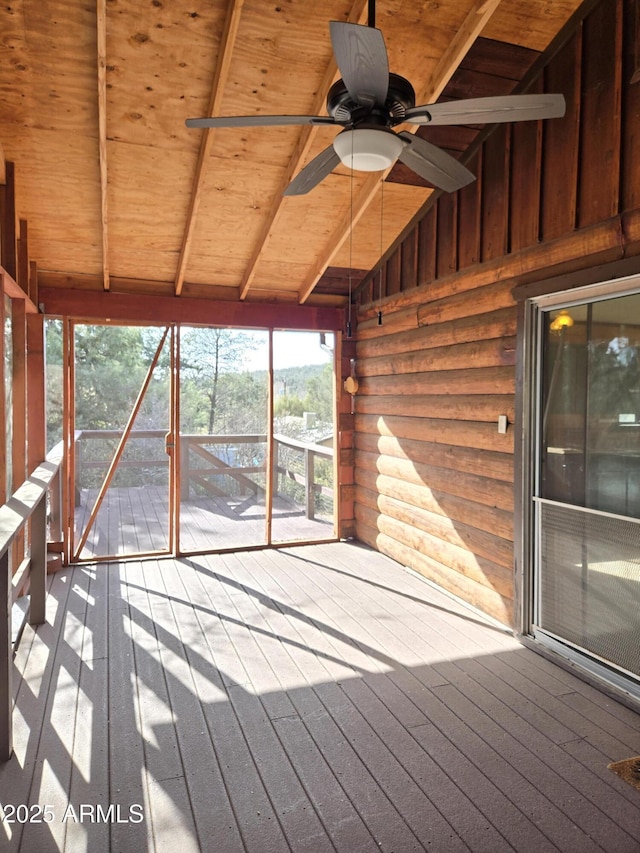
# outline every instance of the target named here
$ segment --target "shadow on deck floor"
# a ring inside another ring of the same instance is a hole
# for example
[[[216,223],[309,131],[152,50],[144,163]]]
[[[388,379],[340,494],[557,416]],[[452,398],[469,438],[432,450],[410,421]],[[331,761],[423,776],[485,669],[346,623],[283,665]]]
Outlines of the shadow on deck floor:
[[[1,803],[48,808],[52,821],[0,824],[0,847],[9,851],[237,853],[420,851],[627,853],[640,850],[640,793],[607,770],[607,763],[640,753],[640,717],[515,641],[512,637],[381,555],[354,544],[339,543],[270,551],[77,567],[52,577],[47,625],[25,631],[16,659],[15,757],[0,769]]]

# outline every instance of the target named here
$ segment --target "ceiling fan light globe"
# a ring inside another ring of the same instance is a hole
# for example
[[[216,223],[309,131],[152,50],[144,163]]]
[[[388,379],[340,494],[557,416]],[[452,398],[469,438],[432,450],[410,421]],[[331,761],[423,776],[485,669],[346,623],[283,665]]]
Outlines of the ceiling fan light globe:
[[[351,130],[344,130],[333,140],[333,147],[343,164],[348,168],[360,171],[381,171],[390,167],[397,159],[404,147],[404,142],[392,131],[376,128],[358,128]]]

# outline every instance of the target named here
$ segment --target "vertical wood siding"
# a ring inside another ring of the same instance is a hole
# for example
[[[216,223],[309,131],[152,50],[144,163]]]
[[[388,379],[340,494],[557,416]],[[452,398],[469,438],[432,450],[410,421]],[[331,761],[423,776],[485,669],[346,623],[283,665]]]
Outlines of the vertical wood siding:
[[[351,361],[355,356],[355,338],[343,338],[338,369],[336,398],[337,402],[338,436],[339,441],[337,470],[339,499],[338,537],[349,538],[355,535],[354,494],[354,417],[351,397],[344,388],[344,382],[351,374]]]
[[[360,383],[355,418],[355,511],[357,536],[506,623],[513,622],[513,471],[516,309],[511,293],[515,284],[640,253],[638,226],[640,209],[640,83],[630,83],[636,61],[634,0],[601,0],[551,60],[530,90],[564,93],[568,112],[563,120],[498,126],[468,164],[479,179],[456,194],[439,196],[358,295],[357,371]],[[498,434],[498,415],[507,415],[510,426],[506,435]],[[383,312],[382,327],[376,320],[380,306]]]

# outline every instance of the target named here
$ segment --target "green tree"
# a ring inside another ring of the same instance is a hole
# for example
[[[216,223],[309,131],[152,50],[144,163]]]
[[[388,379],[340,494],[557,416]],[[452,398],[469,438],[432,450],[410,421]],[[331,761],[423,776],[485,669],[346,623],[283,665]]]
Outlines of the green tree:
[[[143,351],[141,330],[136,327],[119,326],[77,325],[74,330],[76,427],[80,429],[118,429],[125,425],[138,394],[151,360]]]
[[[241,431],[238,420],[246,420],[246,406],[252,407],[254,412],[260,405],[260,398],[266,402],[266,397],[259,391],[257,383],[252,384],[245,380],[240,382],[239,377],[249,375],[242,369],[251,354],[260,346],[261,336],[250,332],[219,328],[194,328],[184,331],[181,340],[181,375],[197,389],[206,401],[207,412],[206,431],[210,434],[220,431]],[[255,392],[256,399],[251,400],[251,390]]]
[[[49,450],[59,442],[62,438],[63,408],[63,359],[62,344],[63,338],[62,321],[54,319],[46,321],[45,351],[46,355],[46,414],[47,450]]]
[[[289,416],[302,417],[305,410],[305,404],[303,400],[296,396],[285,395],[277,398],[274,407],[274,414],[277,418]]]
[[[331,423],[333,418],[333,368],[332,364],[326,364],[320,373],[310,378],[307,384],[307,392],[304,399],[304,410],[308,411],[312,411],[316,413],[319,421]]]

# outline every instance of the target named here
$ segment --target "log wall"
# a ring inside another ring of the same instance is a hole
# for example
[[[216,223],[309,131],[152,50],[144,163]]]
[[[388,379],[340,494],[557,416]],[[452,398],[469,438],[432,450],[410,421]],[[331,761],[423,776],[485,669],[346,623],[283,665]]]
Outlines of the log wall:
[[[454,195],[440,194],[384,260],[381,278],[377,272],[358,290],[357,371],[359,382],[355,421],[355,535],[504,622],[513,624],[514,438],[517,328],[513,286],[640,254],[640,82],[634,82],[640,64],[635,0],[603,0],[585,4],[583,15],[563,37],[530,91],[563,92],[568,103],[565,119],[500,126],[476,149],[468,164],[479,179]],[[507,434],[498,433],[498,416],[508,417]],[[380,279],[386,288],[377,299]]]

